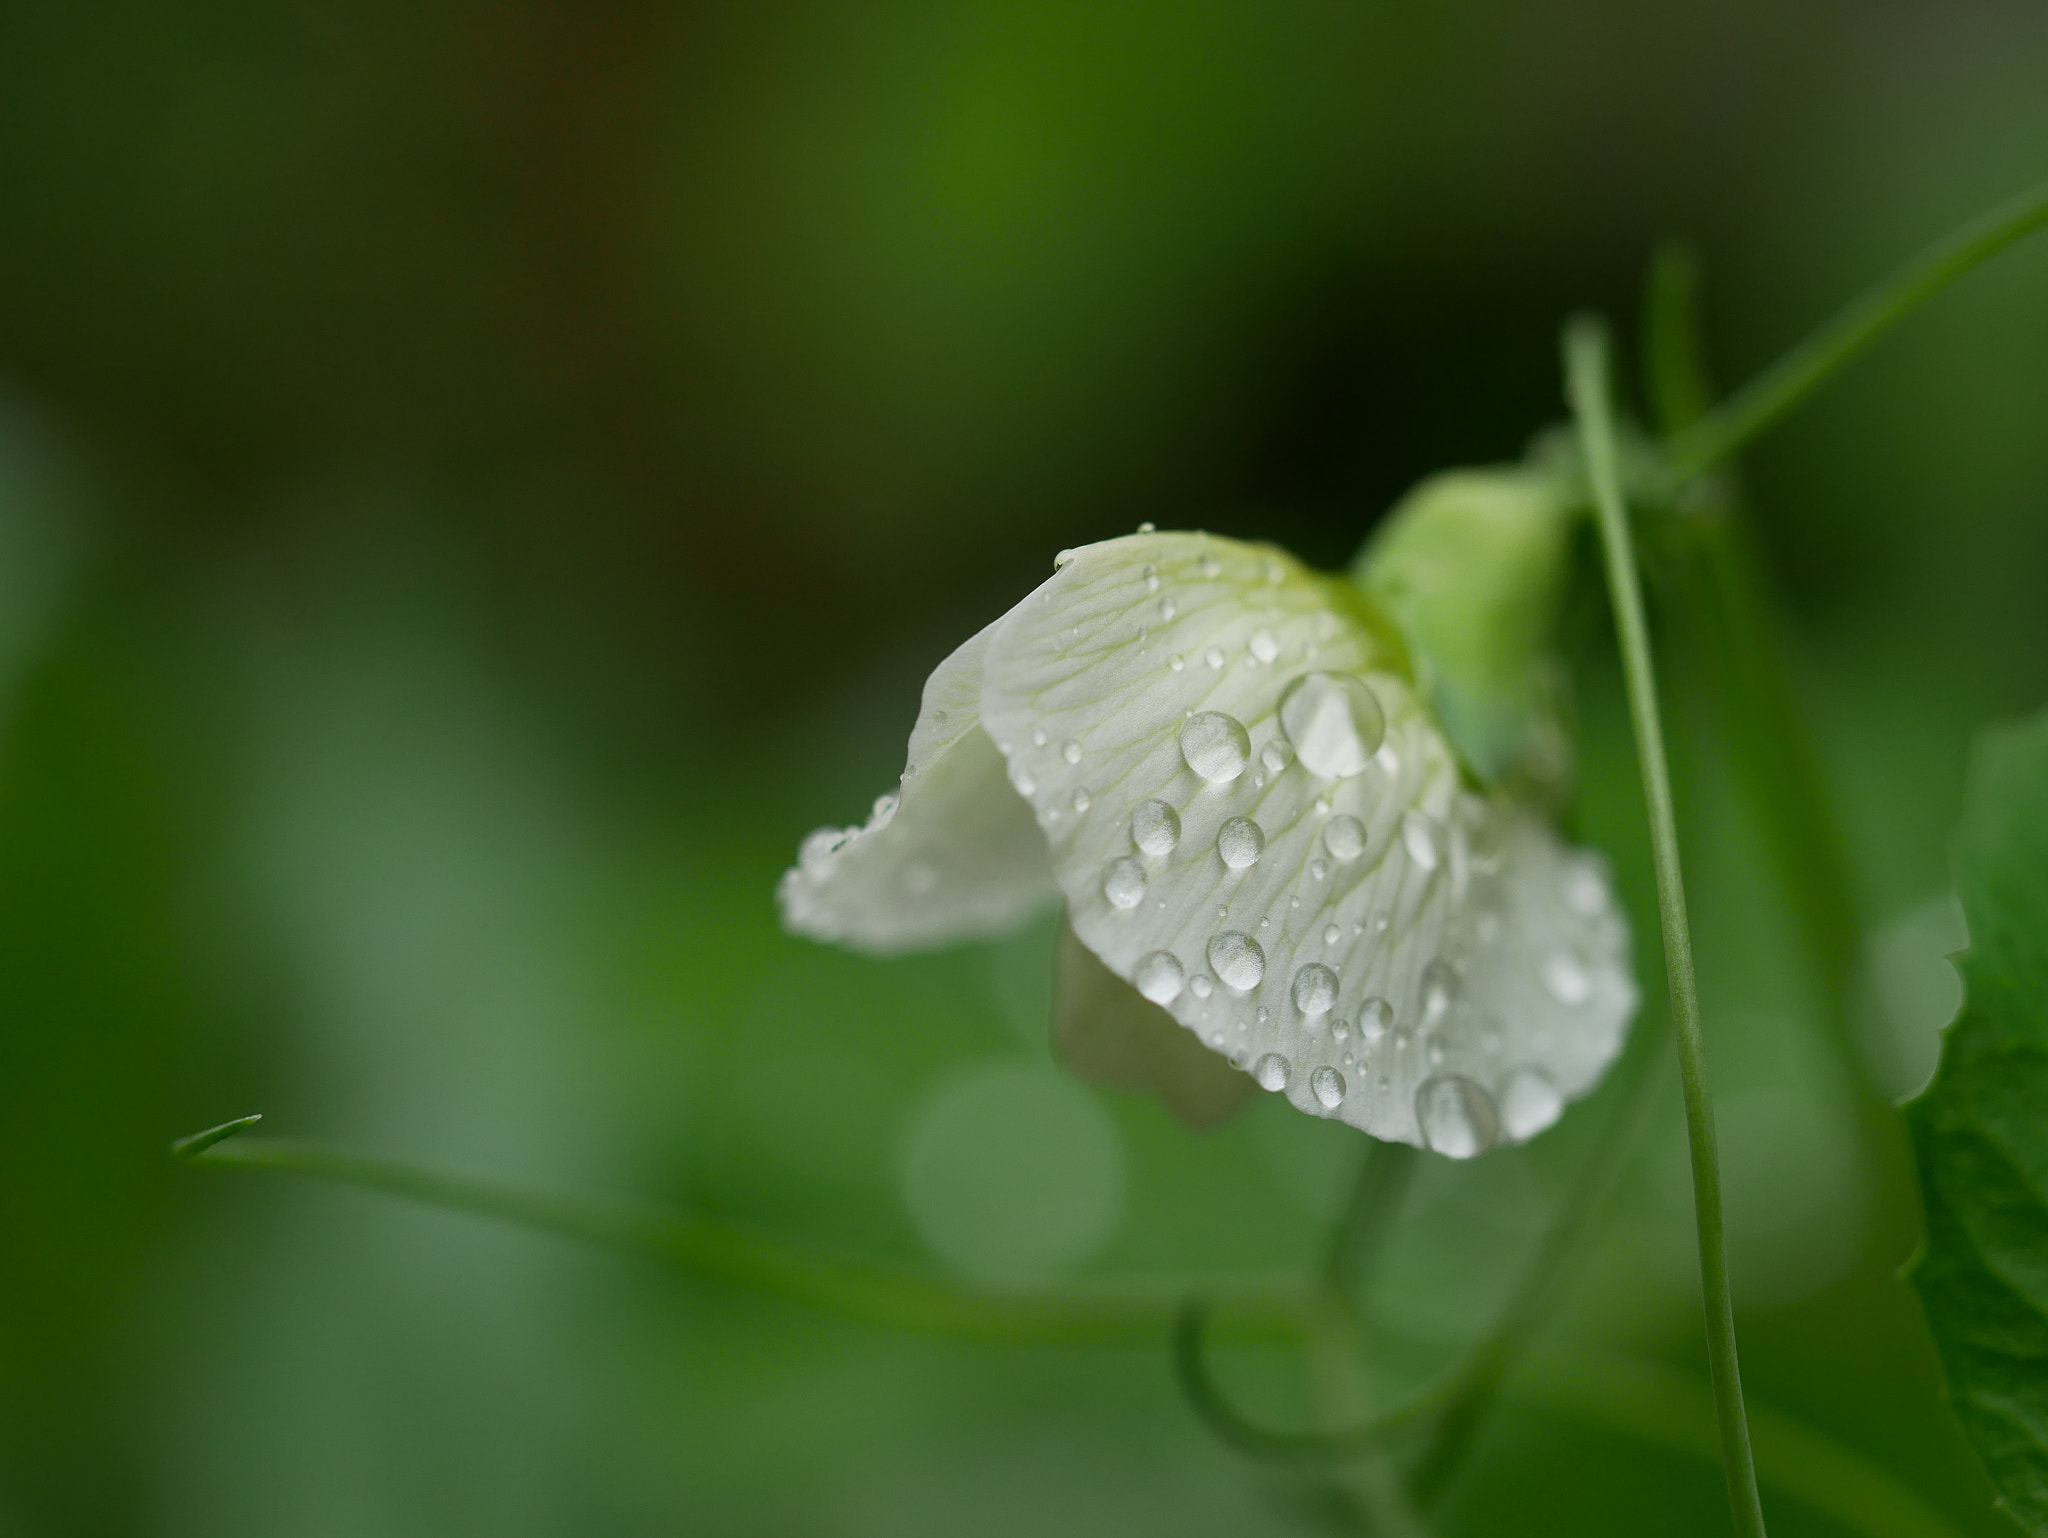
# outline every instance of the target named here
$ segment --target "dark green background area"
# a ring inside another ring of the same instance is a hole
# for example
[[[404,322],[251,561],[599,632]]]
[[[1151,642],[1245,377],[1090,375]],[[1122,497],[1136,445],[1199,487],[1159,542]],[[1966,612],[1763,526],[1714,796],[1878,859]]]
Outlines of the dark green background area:
[[[1007,1350],[904,1339],[532,1237],[359,1195],[169,1164],[169,1138],[256,1109],[280,1132],[708,1207],[936,1266],[902,1193],[906,1139],[963,1074],[1043,1064],[1052,931],[881,964],[782,937],[769,894],[806,830],[856,820],[895,777],[922,676],[1046,574],[1055,550],[1153,522],[1273,539],[1336,567],[1395,495],[1432,469],[1510,457],[1560,410],[1555,328],[1584,303],[1628,319],[1654,241],[1689,234],[1707,263],[1712,363],[1731,382],[1924,241],[2048,170],[2048,17],[2015,3],[763,5],[23,3],[0,8],[0,1147],[0,1533],[34,1535],[1273,1533],[1317,1530],[1313,1496],[1209,1443],[1174,1395],[1164,1350]],[[1900,332],[1753,457],[1748,477],[1871,931],[1940,892],[1973,727],[2048,697],[2048,246],[2010,254]],[[1972,1533],[2002,1530],[1944,1408],[1922,1322],[1896,1276],[1918,1224],[1897,1124],[1861,1104],[1694,675],[1674,667],[1672,709],[1752,1392],[1888,1469]],[[1122,1215],[1094,1273],[1291,1265],[1308,1257],[1352,1144],[1270,1102],[1199,1138],[1144,1101],[1091,1090],[1122,1146]],[[1503,1294],[1586,1137],[1580,1116],[1527,1149],[1427,1174],[1382,1275],[1378,1361],[1388,1390],[1447,1357]],[[1443,1517],[1447,1533],[1722,1532],[1717,1474],[1530,1393],[1495,1422]],[[1552,1342],[1701,1367],[1675,1093]],[[1590,637],[1581,655],[1579,830],[1613,856],[1655,963],[1640,809],[1611,657]],[[1225,1376],[1274,1421],[1306,1413],[1287,1364],[1224,1352]],[[1841,1531],[1767,1489],[1779,1535]]]

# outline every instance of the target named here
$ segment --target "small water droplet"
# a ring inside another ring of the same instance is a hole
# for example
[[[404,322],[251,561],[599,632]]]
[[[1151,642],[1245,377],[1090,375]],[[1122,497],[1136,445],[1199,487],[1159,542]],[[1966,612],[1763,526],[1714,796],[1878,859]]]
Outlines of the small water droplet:
[[[1432,1067],[1442,1066],[1446,1055],[1444,1045],[1440,1040],[1432,1039],[1428,1045],[1426,1053],[1427,1059]]]
[[[1139,993],[1152,1002],[1163,1005],[1170,1004],[1179,994],[1183,986],[1184,972],[1181,962],[1171,952],[1160,950],[1151,952],[1141,959],[1134,972],[1132,980]]]
[[[1311,860],[1309,867],[1310,874],[1312,878],[1319,881],[1325,879],[1328,874],[1328,867],[1326,862],[1318,858]]]
[[[1274,1092],[1283,1091],[1287,1086],[1290,1074],[1290,1064],[1284,1056],[1278,1053],[1267,1053],[1259,1058],[1253,1070],[1253,1076],[1261,1088]]]
[[[1322,933],[1322,939],[1325,946],[1331,946],[1337,944],[1341,938],[1341,930],[1336,923],[1327,924]]]
[[[1333,1039],[1339,1042],[1343,1042],[1349,1039],[1351,1028],[1349,1024],[1341,1018],[1333,1019],[1330,1027]]]
[[[1323,843],[1333,857],[1341,861],[1348,861],[1356,858],[1365,850],[1366,832],[1361,820],[1348,814],[1338,814],[1330,819],[1323,829]]]
[[[1078,814],[1086,812],[1092,804],[1092,799],[1086,787],[1078,787],[1074,792],[1072,798],[1072,807],[1074,812]]]
[[[1284,771],[1291,760],[1291,752],[1279,738],[1268,741],[1261,750],[1260,761],[1267,771],[1276,776]]]
[[[1492,1146],[1499,1134],[1499,1116],[1490,1096],[1481,1087],[1459,1074],[1432,1076],[1416,1090],[1415,1112],[1428,1148],[1456,1160],[1474,1157]]]
[[[1225,654],[1220,646],[1213,645],[1205,651],[1203,660],[1213,670],[1219,670],[1225,665]]]
[[[1190,982],[1189,987],[1194,996],[1199,999],[1207,999],[1213,992],[1213,983],[1207,974],[1197,974]]]
[[[1368,1043],[1374,1042],[1386,1034],[1393,1024],[1394,1012],[1390,1003],[1384,998],[1375,996],[1365,1000],[1360,1009],[1359,1026],[1361,1037]]]
[[[1158,608],[1161,620],[1165,622],[1171,622],[1176,616],[1178,612],[1178,607],[1176,602],[1170,595],[1159,599]]]
[[[1322,1065],[1313,1070],[1310,1079],[1310,1087],[1317,1101],[1327,1110],[1335,1110],[1345,1098],[1347,1087],[1344,1077],[1334,1066]]]
[[[1458,994],[1461,980],[1454,964],[1446,958],[1440,956],[1433,959],[1423,967],[1420,980],[1424,1028],[1433,1025],[1448,1010]]]
[[[885,793],[876,798],[872,806],[872,820],[876,826],[886,826],[893,818],[898,808],[899,798],[895,793]]]
[[[1302,905],[1301,900],[1299,896],[1290,897],[1290,909],[1299,909]]]
[[[1436,823],[1426,814],[1412,808],[1403,813],[1401,824],[1401,840],[1409,856],[1424,872],[1436,869],[1442,857],[1439,830]]]
[[[1045,746],[1048,740],[1048,733],[1044,727],[1033,728],[1030,734],[1030,740],[1033,746],[1041,747]]]
[[[1508,1136],[1515,1141],[1522,1141],[1544,1130],[1557,1120],[1563,1108],[1563,1097],[1556,1085],[1542,1070],[1532,1067],[1519,1070],[1507,1085],[1501,1100],[1501,1122]]]
[[[1082,747],[1078,739],[1070,738],[1063,742],[1060,751],[1062,758],[1070,765],[1075,765],[1079,763],[1082,757]]]
[[[1206,952],[1211,971],[1227,986],[1241,992],[1257,987],[1264,976],[1265,956],[1262,947],[1250,935],[1237,931],[1223,931],[1211,938],[1207,945]]]
[[[1161,583],[1155,565],[1148,564],[1143,569],[1142,574],[1148,593],[1155,593],[1159,590]]]
[[[1172,654],[1169,659],[1169,667],[1172,672],[1181,672],[1185,665],[1183,657],[1178,654]]]
[[[1142,901],[1147,885],[1147,877],[1143,868],[1136,859],[1126,856],[1113,861],[1105,873],[1102,889],[1105,897],[1115,908],[1125,910],[1135,908]]]
[[[1011,777],[1013,785],[1018,793],[1028,798],[1035,793],[1037,786],[1035,777],[1026,766],[1017,765],[1012,768]]]
[[[1271,1012],[1266,1006],[1260,1005],[1255,1011],[1256,1022],[1263,1027],[1271,1021]]]
[[[1364,681],[1352,675],[1319,671],[1302,674],[1288,686],[1279,703],[1279,724],[1303,764],[1313,773],[1326,778],[1347,778],[1363,772],[1385,735],[1384,708]]]
[[[1145,799],[1136,806],[1131,814],[1130,831],[1133,842],[1142,853],[1154,857],[1163,856],[1175,848],[1181,835],[1180,817],[1172,806],[1158,799]]]
[[[1265,834],[1257,823],[1249,818],[1238,816],[1227,819],[1219,829],[1217,837],[1217,850],[1225,865],[1234,870],[1246,869],[1257,862],[1265,846]]]
[[[1191,717],[1183,723],[1179,733],[1179,742],[1184,759],[1193,771],[1209,783],[1223,783],[1236,779],[1248,765],[1250,754],[1249,737],[1243,725],[1234,718],[1221,712],[1205,711]]]
[[[1202,577],[1213,580],[1221,574],[1221,562],[1212,555],[1206,555],[1198,562],[1198,568]]]
[[[1328,967],[1319,963],[1310,962],[1297,969],[1292,982],[1291,995],[1294,1005],[1305,1015],[1313,1017],[1328,1013],[1336,1005],[1339,984],[1336,974]]]
[[[1375,933],[1383,934],[1387,932],[1390,927],[1391,919],[1388,913],[1382,911],[1374,915],[1370,925]]]
[[[1278,658],[1280,651],[1279,645],[1271,631],[1262,627],[1254,630],[1249,639],[1249,651],[1258,662],[1270,664]]]
[[[1150,521],[1143,521],[1137,527],[1136,532],[1140,534],[1150,534],[1156,532],[1156,525]]]
[[[1593,978],[1586,968],[1576,957],[1565,951],[1556,951],[1546,956],[1541,964],[1540,975],[1546,991],[1561,1004],[1573,1007],[1585,1004],[1593,992]]]

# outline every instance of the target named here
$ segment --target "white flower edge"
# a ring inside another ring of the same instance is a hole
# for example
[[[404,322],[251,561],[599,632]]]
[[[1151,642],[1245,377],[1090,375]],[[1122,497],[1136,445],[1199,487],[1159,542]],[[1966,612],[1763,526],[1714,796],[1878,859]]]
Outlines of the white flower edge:
[[[1451,748],[1410,685],[1399,650],[1347,584],[1309,572],[1279,550],[1196,534],[1141,534],[1066,553],[1052,579],[945,662],[928,685],[899,804],[883,803],[866,830],[817,833],[781,889],[785,919],[796,931],[887,951],[999,928],[1048,895],[1047,869],[1086,948],[1211,1049],[1305,1111],[1460,1158],[1536,1135],[1600,1079],[1636,1009],[1626,929],[1599,861],[1567,849],[1537,817],[1465,790]]]

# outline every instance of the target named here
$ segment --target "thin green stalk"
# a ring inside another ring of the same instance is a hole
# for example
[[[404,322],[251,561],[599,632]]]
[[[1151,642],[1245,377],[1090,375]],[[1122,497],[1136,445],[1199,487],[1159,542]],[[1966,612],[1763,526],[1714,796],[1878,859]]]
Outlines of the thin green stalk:
[[[1565,344],[1567,389],[1593,494],[1649,815],[1677,1053],[1688,1127],[1708,1350],[1729,1494],[1736,1530],[1747,1538],[1762,1538],[1765,1530],[1741,1391],[1713,1118],[1672,798],[1650,644],[1628,519],[1622,496],[1609,376],[1609,345],[1599,322],[1583,318],[1568,327]]]
[[[552,1191],[284,1139],[224,1140],[257,1119],[252,1117],[180,1141],[173,1150],[194,1164],[291,1173],[341,1183],[656,1258],[699,1275],[776,1294],[885,1326],[926,1333],[1008,1342],[1102,1342],[1161,1339],[1169,1332],[1186,1284],[1113,1286],[1011,1294],[976,1289],[948,1280],[749,1230],[720,1220],[624,1200]],[[1228,1288],[1232,1326],[1264,1338],[1299,1338],[1305,1315],[1300,1295],[1274,1285]]]
[[[1672,436],[1667,445],[1668,464],[1680,479],[1688,479],[1720,461],[1779,420],[1897,322],[1970,271],[2024,237],[2048,225],[2048,183],[2043,183],[2009,200],[1941,240],[1889,278],[1871,288],[1720,405]]]

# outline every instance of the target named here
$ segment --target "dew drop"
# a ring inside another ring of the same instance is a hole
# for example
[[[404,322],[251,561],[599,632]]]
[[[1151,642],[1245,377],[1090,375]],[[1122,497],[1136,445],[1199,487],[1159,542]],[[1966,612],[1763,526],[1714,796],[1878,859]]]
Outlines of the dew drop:
[[[1428,1148],[1454,1159],[1471,1158],[1491,1148],[1499,1134],[1499,1118],[1490,1096],[1479,1085],[1458,1074],[1432,1076],[1417,1089],[1415,1103],[1416,1115]]]
[[[1170,952],[1160,950],[1149,953],[1140,960],[1131,980],[1139,993],[1147,999],[1161,1005],[1170,1004],[1179,994],[1183,985],[1184,971],[1179,959]]]
[[[1207,974],[1198,973],[1189,983],[1189,989],[1197,999],[1207,999],[1213,992],[1213,983]]]
[[[1178,612],[1178,607],[1174,599],[1169,596],[1159,599],[1158,610],[1161,620],[1165,622],[1171,622],[1176,616]]]
[[[1438,826],[1428,815],[1412,808],[1403,813],[1401,824],[1401,838],[1403,845],[1413,862],[1425,872],[1436,869],[1442,857]]]
[[[1379,701],[1363,681],[1352,675],[1319,671],[1303,674],[1287,687],[1279,703],[1279,724],[1302,762],[1312,773],[1328,778],[1346,778],[1363,772],[1385,735],[1385,715]]]
[[[1132,813],[1130,827],[1132,840],[1138,849],[1147,856],[1163,856],[1175,848],[1181,835],[1180,817],[1172,806],[1158,799],[1147,799],[1139,803]]]
[[[1454,964],[1446,958],[1440,956],[1433,959],[1423,968],[1420,978],[1424,1027],[1432,1025],[1449,1009],[1459,990],[1461,980]]]
[[[1325,879],[1328,874],[1328,867],[1326,862],[1318,858],[1310,861],[1309,870],[1312,878],[1319,881]]]
[[[1084,787],[1079,787],[1074,792],[1072,798],[1072,807],[1075,814],[1085,813],[1093,803],[1089,791]]]
[[[1236,779],[1246,769],[1250,755],[1249,737],[1243,725],[1234,718],[1221,712],[1205,711],[1191,717],[1183,723],[1179,733],[1179,742],[1185,761],[1202,779],[1211,783],[1223,783]]]
[[[1198,562],[1198,568],[1202,577],[1213,580],[1221,574],[1221,562],[1212,555],[1206,555]]]
[[[899,806],[899,797],[893,793],[885,793],[876,798],[872,805],[872,820],[876,826],[886,826],[893,818]]]
[[[1181,672],[1185,665],[1183,657],[1178,654],[1172,654],[1169,659],[1169,667],[1172,672]]]
[[[1109,866],[1104,877],[1102,890],[1105,898],[1114,907],[1121,910],[1133,909],[1142,901],[1147,885],[1147,878],[1144,869],[1136,859],[1127,856],[1118,859]]]
[[[1261,750],[1260,761],[1268,773],[1277,775],[1283,772],[1291,760],[1291,752],[1282,740],[1275,738],[1267,743]]]
[[[1280,653],[1280,646],[1271,631],[1262,627],[1253,631],[1249,639],[1249,649],[1253,657],[1261,663],[1269,664],[1275,661]]]
[[[1048,740],[1048,733],[1043,727],[1033,728],[1030,734],[1031,744],[1038,747],[1044,747]]]
[[[1359,1026],[1361,1037],[1368,1043],[1375,1042],[1391,1029],[1395,1014],[1390,1003],[1384,998],[1375,996],[1366,999],[1360,1009]]]
[[[1545,957],[1540,966],[1541,980],[1547,992],[1561,1004],[1574,1007],[1585,1004],[1593,992],[1593,977],[1578,959],[1565,951],[1556,951]]]
[[[1226,986],[1242,992],[1257,987],[1263,977],[1265,965],[1264,950],[1254,938],[1240,931],[1223,931],[1212,937],[1205,949],[1211,970]]]
[[[1143,577],[1148,593],[1156,593],[1161,585],[1156,566],[1148,564],[1143,569]]]
[[[1515,1141],[1524,1140],[1542,1131],[1554,1123],[1563,1109],[1563,1097],[1554,1082],[1539,1068],[1524,1068],[1515,1074],[1504,1091],[1501,1103],[1501,1121],[1506,1134]]]
[[[1234,870],[1246,869],[1257,862],[1265,846],[1265,833],[1254,820],[1237,815],[1226,820],[1219,829],[1217,837],[1217,850],[1225,865]]]
[[[1060,750],[1061,757],[1070,765],[1075,765],[1079,763],[1082,757],[1082,747],[1078,739],[1070,738],[1062,743]]]
[[[1213,645],[1204,652],[1204,661],[1213,670],[1219,670],[1225,665],[1225,654],[1220,646]]]
[[[1156,524],[1150,521],[1143,521],[1137,527],[1136,532],[1140,534],[1150,534],[1156,532]]]
[[[1348,814],[1338,814],[1329,819],[1323,830],[1323,843],[1333,857],[1341,861],[1353,860],[1363,852],[1366,840],[1365,828],[1359,819]]]
[[[1441,1040],[1432,1039],[1426,1050],[1426,1056],[1429,1063],[1432,1067],[1441,1066],[1445,1059],[1446,1051]]]
[[[1253,1076],[1262,1089],[1275,1092],[1285,1090],[1290,1076],[1290,1065],[1285,1057],[1278,1053],[1267,1053],[1258,1059],[1253,1069]]]
[[[1035,793],[1037,786],[1035,778],[1027,767],[1021,765],[1013,766],[1011,775],[1012,783],[1018,793],[1028,798]]]
[[[1295,973],[1291,989],[1292,1002],[1303,1014],[1312,1017],[1327,1014],[1337,1003],[1339,983],[1336,975],[1328,966],[1312,962],[1303,965]]]
[[[1271,1018],[1271,1011],[1261,1004],[1255,1011],[1256,1020],[1259,1025],[1263,1026],[1269,1023]]]
[[[1346,1081],[1340,1070],[1326,1064],[1318,1067],[1311,1073],[1310,1086],[1317,1101],[1327,1110],[1334,1110],[1343,1102],[1347,1089]]]
[[[1322,941],[1325,946],[1331,946],[1337,944],[1341,937],[1341,930],[1336,923],[1327,924],[1322,933]]]

